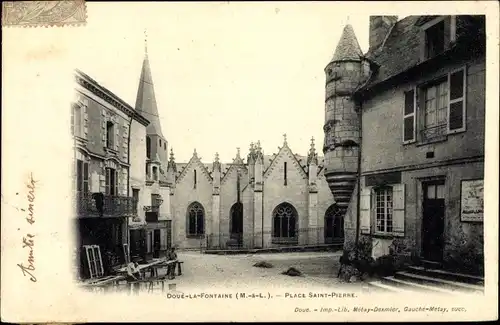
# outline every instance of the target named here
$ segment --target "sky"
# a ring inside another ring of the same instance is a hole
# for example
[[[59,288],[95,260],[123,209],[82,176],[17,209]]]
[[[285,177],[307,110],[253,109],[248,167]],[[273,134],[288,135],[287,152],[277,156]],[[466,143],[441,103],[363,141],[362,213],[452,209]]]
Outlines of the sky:
[[[353,26],[362,50],[367,51],[369,15],[354,14],[352,8],[333,3],[318,2],[307,6],[303,3],[149,3],[121,3],[120,7],[109,3],[88,3],[88,24],[76,34],[75,65],[134,107],[144,51],[145,30],[147,30],[148,50],[162,130],[175,154],[176,162],[187,162],[195,149],[204,162],[212,162],[217,151],[222,162],[231,162],[239,146],[244,157],[247,153],[250,143],[260,140],[265,154],[277,153],[286,133],[288,145],[296,153],[306,156],[313,136],[320,155],[323,142],[325,67],[331,58],[346,22]]]

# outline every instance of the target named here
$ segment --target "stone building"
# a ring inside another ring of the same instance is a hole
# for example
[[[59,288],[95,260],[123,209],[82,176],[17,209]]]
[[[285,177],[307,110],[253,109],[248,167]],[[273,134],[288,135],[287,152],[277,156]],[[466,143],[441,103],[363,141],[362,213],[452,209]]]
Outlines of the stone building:
[[[129,105],[81,71],[75,71],[76,95],[71,107],[71,130],[74,141],[74,184],[76,209],[75,220],[77,231],[76,255],[79,272],[79,276],[83,278],[99,276],[107,273],[111,267],[121,264],[125,261],[128,241],[128,220],[137,216],[137,201],[131,197],[128,184],[132,179],[132,184],[144,183],[144,168],[137,169],[144,161],[143,157],[138,159],[136,150],[144,140],[149,122]]]
[[[137,93],[136,110],[150,121],[142,146],[133,149],[139,154],[143,149],[146,154],[142,167],[146,174],[146,186],[140,188],[141,178],[136,186],[132,177],[131,187],[135,197],[139,197],[139,222],[131,224],[131,249],[145,246],[148,254],[158,255],[167,247],[175,245],[181,248],[196,248],[203,247],[224,249],[229,246],[250,247],[267,247],[285,245],[343,243],[343,221],[333,206],[334,200],[323,175],[323,158],[318,156],[313,140],[308,154],[302,155],[295,154],[288,145],[286,138],[276,154],[265,155],[258,141],[251,145],[247,156],[242,158],[239,147],[232,163],[220,162],[217,153],[211,163],[203,162],[195,150],[187,163],[176,163],[172,148],[167,159],[168,142],[161,128],[150,64],[146,50]]]
[[[356,241],[356,229],[359,237],[369,243],[374,258],[389,254],[392,248],[399,247],[404,253],[453,268],[481,272],[483,263],[483,204],[485,96],[485,16],[410,16],[400,20],[394,16],[372,16],[370,20],[369,49],[367,53],[362,53],[351,26],[346,26],[332,61],[326,66],[325,175],[336,201],[345,214],[346,247]]]

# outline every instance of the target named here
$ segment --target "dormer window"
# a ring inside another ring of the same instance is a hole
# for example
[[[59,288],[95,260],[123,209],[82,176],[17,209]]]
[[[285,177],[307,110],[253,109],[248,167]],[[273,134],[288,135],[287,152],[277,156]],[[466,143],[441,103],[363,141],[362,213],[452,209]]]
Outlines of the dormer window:
[[[420,25],[421,31],[420,39],[421,53],[420,51],[421,60],[426,60],[437,56],[450,48],[450,44],[455,41],[456,35],[456,16],[432,16],[416,24]]]
[[[425,32],[426,43],[425,46],[426,54],[426,58],[431,58],[443,52],[445,48],[445,26],[444,21],[442,21],[429,28]]]

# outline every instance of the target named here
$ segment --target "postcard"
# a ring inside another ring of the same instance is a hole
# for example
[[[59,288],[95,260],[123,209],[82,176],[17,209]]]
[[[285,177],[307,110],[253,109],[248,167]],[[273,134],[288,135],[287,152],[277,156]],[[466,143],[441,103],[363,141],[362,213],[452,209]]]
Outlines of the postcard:
[[[76,1],[3,1],[2,6],[2,263],[1,320],[13,322],[189,321],[315,321],[322,322],[494,320],[498,318],[498,168],[499,10],[496,1],[433,2],[94,2]]]

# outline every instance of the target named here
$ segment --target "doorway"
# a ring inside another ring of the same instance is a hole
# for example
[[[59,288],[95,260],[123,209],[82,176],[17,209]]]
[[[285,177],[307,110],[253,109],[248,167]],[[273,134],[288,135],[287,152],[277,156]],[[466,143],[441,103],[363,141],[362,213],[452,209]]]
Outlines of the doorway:
[[[443,258],[444,240],[444,227],[445,205],[445,186],[444,181],[431,182],[423,183],[423,205],[422,228],[422,254],[423,258],[432,261],[440,262]]]
[[[243,205],[241,202],[237,202],[232,206],[231,211],[230,237],[232,239],[236,240],[238,244],[238,246],[241,246],[243,241]]]

